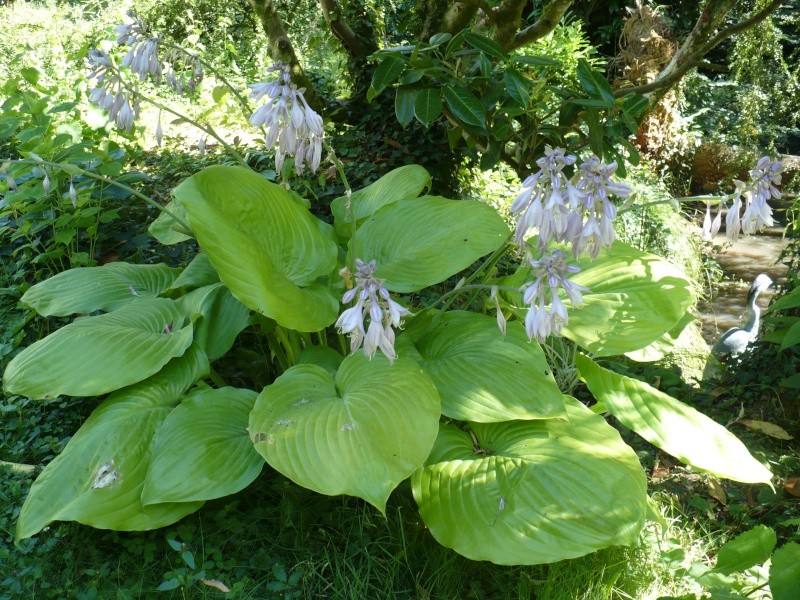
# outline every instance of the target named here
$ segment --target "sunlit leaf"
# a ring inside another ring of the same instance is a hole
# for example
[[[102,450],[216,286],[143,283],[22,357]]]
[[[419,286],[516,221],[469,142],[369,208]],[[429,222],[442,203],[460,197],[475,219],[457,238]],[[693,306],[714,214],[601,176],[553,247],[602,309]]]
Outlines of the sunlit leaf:
[[[212,166],[186,180],[173,192],[186,211],[189,222],[199,242],[222,281],[241,303],[289,328],[304,331],[317,331],[329,325],[336,319],[339,307],[338,299],[326,287],[315,281],[321,276],[330,275],[336,264],[336,248],[331,227],[313,216],[285,189],[269,182],[254,172],[240,167]]]
[[[569,277],[571,281],[589,288],[590,292],[584,293],[584,306],[570,312],[569,324],[564,328],[563,335],[597,356],[610,356],[644,348],[660,338],[684,318],[689,307],[693,305],[695,296],[690,283],[678,269],[662,258],[642,252],[620,242],[616,242],[596,259],[587,258],[577,261],[583,271]]]
[[[383,512],[389,494],[403,480],[421,466],[430,451],[437,432],[440,411],[439,398],[433,383],[413,361],[401,358],[391,365],[381,354],[369,360],[360,351],[345,358],[335,375],[315,364],[297,365],[286,371],[261,393],[250,416],[249,431],[255,447],[271,466],[300,485],[327,495],[347,494],[363,498]]]
[[[389,291],[412,292],[442,281],[471,265],[474,261],[503,245],[509,237],[508,227],[498,213],[488,205],[477,201],[451,200],[431,195],[397,202],[385,207],[366,220],[349,246],[348,263],[353,264],[356,258],[378,262],[375,276],[385,280],[385,286]]]
[[[585,356],[577,355],[576,362],[582,378],[592,393],[620,423],[634,431],[652,444],[686,463],[720,477],[747,483],[769,483],[772,476],[769,470],[754,458],[740,440],[726,429],[698,411],[641,381],[623,376],[601,367]]]
[[[426,466],[412,477],[413,492],[424,521],[437,541],[473,560],[486,560],[501,564],[541,564],[577,557],[610,545],[628,545],[636,542],[647,512],[646,479],[635,453],[605,421],[571,398],[565,398],[568,420],[515,421],[470,425],[475,438],[453,425],[443,424]]]
[[[506,336],[499,331],[495,318],[480,314],[461,311],[454,311],[438,315],[429,326],[423,326],[418,319],[413,321],[403,336],[411,336],[419,353],[415,358],[435,383],[441,397],[443,414],[451,418],[478,422],[565,417],[563,398],[539,343],[529,341],[520,323],[508,323]]]
[[[770,557],[777,541],[775,530],[763,525],[757,525],[724,544],[719,550],[716,564],[714,571],[725,574],[731,574],[737,572],[742,572],[754,566],[762,564]]]
[[[31,287],[23,296],[21,300],[43,316],[66,316],[77,313],[90,313],[96,311],[113,311],[139,298],[155,298],[170,286],[181,271],[162,264],[156,265],[138,265],[121,262],[116,262],[97,267],[84,267],[67,270]]]
[[[148,505],[169,502],[205,501],[235,493],[249,485],[263,469],[264,460],[253,447],[247,432],[249,416],[258,394],[253,390],[225,387],[220,389],[204,388],[193,390],[167,417],[155,436],[152,447],[152,459],[142,494],[142,503]]]
[[[33,536],[53,520],[76,521],[98,528],[128,531],[153,529],[167,525],[196,510],[201,506],[200,502],[157,504],[143,507],[140,497],[151,458],[151,440],[157,429],[188,388],[208,371],[208,361],[200,349],[194,346],[182,356],[173,360],[158,374],[144,381],[116,392],[98,406],[69,442],[61,454],[48,464],[34,483],[20,512],[16,534],[17,540]]]
[[[179,356],[189,347],[193,338],[192,326],[174,301],[160,298],[136,300],[111,313],[79,319],[26,348],[11,361],[5,371],[3,382],[5,391],[35,398],[48,399],[62,394],[74,396],[94,396],[110,392],[143,380],[157,372],[174,357]]]

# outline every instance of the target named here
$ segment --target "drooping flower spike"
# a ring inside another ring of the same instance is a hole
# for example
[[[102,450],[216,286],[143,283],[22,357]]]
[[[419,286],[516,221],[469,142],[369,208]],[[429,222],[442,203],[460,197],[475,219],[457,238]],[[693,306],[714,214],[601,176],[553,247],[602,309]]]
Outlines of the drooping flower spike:
[[[411,315],[410,311],[391,299],[389,292],[382,286],[383,280],[372,276],[377,266],[374,260],[366,263],[360,259],[356,259],[356,272],[354,277],[346,267],[340,273],[347,283],[355,279],[355,285],[345,293],[342,299],[344,305],[356,299],[356,304],[342,312],[335,325],[340,332],[350,336],[351,351],[354,352],[363,346],[364,352],[370,359],[379,349],[392,363],[397,357],[394,347],[395,337],[394,329],[402,326],[402,318]],[[369,315],[369,324],[365,329],[365,319]]]
[[[537,247],[544,252],[553,241],[571,244],[574,256],[587,252],[593,257],[597,257],[601,249],[610,246],[614,239],[613,221],[616,216],[616,207],[610,200],[611,195],[626,199],[631,193],[630,187],[611,178],[617,167],[616,163],[604,164],[594,156],[582,163],[571,181],[563,172],[564,167],[575,164],[577,158],[573,155],[566,155],[563,149],[546,147],[545,156],[536,161],[540,170],[523,181],[523,188],[509,209],[517,218],[515,241],[521,248],[530,229],[538,229]]]
[[[275,154],[276,170],[281,171],[285,156],[294,157],[295,171],[301,174],[306,164],[314,173],[319,168],[322,154],[323,122],[321,116],[309,106],[303,94],[304,89],[300,89],[292,82],[288,66],[278,62],[267,70],[278,73],[278,77],[272,81],[250,85],[252,98],[257,102],[266,96],[267,100],[254,111],[249,120],[252,125],[265,128],[265,143],[268,148],[276,147]]]
[[[554,249],[543,254],[540,259],[526,258],[536,278],[534,282],[523,286],[523,302],[529,306],[525,321],[525,329],[529,338],[542,342],[551,334],[559,335],[564,326],[568,324],[568,315],[566,307],[559,294],[559,288],[564,290],[573,307],[582,305],[583,301],[582,293],[591,291],[585,287],[570,281],[567,277],[580,271],[577,265],[567,263],[568,253],[560,249]]]

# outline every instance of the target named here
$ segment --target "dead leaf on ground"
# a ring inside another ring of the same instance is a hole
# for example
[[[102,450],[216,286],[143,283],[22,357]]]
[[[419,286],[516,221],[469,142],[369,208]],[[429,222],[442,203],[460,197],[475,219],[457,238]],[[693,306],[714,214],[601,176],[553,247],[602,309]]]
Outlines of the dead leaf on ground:
[[[201,579],[202,583],[210,587],[215,588],[224,593],[227,593],[231,591],[227,586],[218,580],[214,579]]]
[[[794,438],[783,428],[775,424],[763,421],[748,419],[740,419],[736,422],[750,429],[764,434],[777,439],[786,440],[790,440]]]
[[[800,477],[796,476],[792,476],[786,479],[784,486],[784,490],[792,496],[800,498]]]
[[[714,478],[709,477],[707,481],[707,485],[709,496],[714,499],[718,501],[723,505],[727,505],[727,496],[722,486],[718,480]]]

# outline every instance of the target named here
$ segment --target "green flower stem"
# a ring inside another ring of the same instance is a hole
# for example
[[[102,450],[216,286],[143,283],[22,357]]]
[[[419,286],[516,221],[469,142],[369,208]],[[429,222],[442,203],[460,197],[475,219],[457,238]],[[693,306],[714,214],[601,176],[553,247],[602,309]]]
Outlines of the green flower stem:
[[[231,145],[224,140],[214,129],[211,125],[203,125],[187,116],[182,114],[166,105],[143,94],[137,91],[131,91],[139,98],[159,109],[174,115],[200,130],[218,141],[232,157],[245,167],[250,168],[247,162],[241,154]]]
[[[48,161],[32,159],[19,159],[8,161],[10,163],[37,165],[44,165],[61,170],[71,175],[80,175],[106,183],[124,190],[174,219],[187,232],[191,232],[189,225],[174,213],[151,198],[122,183],[116,181],[110,178],[86,170],[69,163],[60,163]]]
[[[452,290],[443,294],[437,299],[422,308],[421,311],[424,311],[433,308],[440,303],[465,291],[482,290],[490,290],[493,288],[504,291],[519,293],[520,291],[519,287],[505,286],[494,286],[486,284],[463,284]],[[452,302],[448,302],[444,308],[446,309]]]
[[[351,199],[352,191],[344,169],[344,165],[335,153],[335,151],[325,138],[323,138],[323,144],[329,158],[336,168],[338,174],[343,184],[347,198],[347,204],[348,218],[351,224],[351,240],[355,238],[357,228],[355,212]]]
[[[219,388],[226,387],[227,385],[220,375],[210,366],[209,373],[209,377],[215,385]]]
[[[286,329],[277,324],[274,332],[285,354],[285,360],[287,367],[297,364],[298,354],[299,348],[296,348],[295,340],[291,340]]]
[[[672,198],[664,200],[660,200],[634,205],[624,208],[620,208],[617,214],[623,214],[635,210],[640,210],[647,207],[665,204],[672,204],[677,206],[682,202],[696,201],[697,202],[704,202],[715,205],[732,200],[737,196],[736,192],[721,196],[692,196],[688,197]]]

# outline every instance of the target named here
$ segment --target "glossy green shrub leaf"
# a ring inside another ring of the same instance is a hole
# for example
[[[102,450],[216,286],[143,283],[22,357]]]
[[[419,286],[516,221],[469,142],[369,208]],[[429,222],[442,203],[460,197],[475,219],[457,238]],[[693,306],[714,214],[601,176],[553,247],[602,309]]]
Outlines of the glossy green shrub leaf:
[[[501,216],[489,205],[477,201],[453,200],[432,196],[423,197],[397,202],[377,212],[360,227],[356,239],[349,244],[348,264],[353,264],[356,258],[377,262],[376,277],[385,279],[385,287],[390,291],[411,292],[441,282],[472,264],[476,260],[502,246],[511,234]]]
[[[34,483],[19,515],[16,534],[17,540],[33,536],[54,520],[75,521],[98,528],[129,531],[154,529],[172,523],[202,506],[200,502],[142,505],[140,498],[151,458],[151,441],[158,428],[188,388],[208,371],[208,361],[200,349],[193,345],[184,355],[171,361],[161,372],[146,380],[114,393],[96,409],[71,439],[61,454],[48,464]]]
[[[139,299],[113,312],[98,316],[80,318],[25,349],[10,362],[4,374],[4,388],[6,392],[42,399],[50,399],[62,394],[74,396],[95,396],[110,392],[140,381],[156,373],[171,359],[184,353],[193,340],[192,326],[174,301],[155,297],[155,299]]]
[[[396,91],[395,102],[395,115],[399,123],[404,127],[411,123],[414,117],[414,109],[416,98],[417,88],[409,86],[399,86]]]
[[[600,72],[595,70],[585,59],[579,59],[577,69],[577,73],[579,81],[583,89],[591,96],[595,98],[600,98],[608,102],[614,102],[615,99],[612,87],[604,76]]]
[[[798,600],[800,596],[798,585],[800,581],[800,544],[793,542],[789,542],[776,550],[773,556],[769,571],[769,584],[773,600]]]
[[[162,211],[149,227],[148,232],[158,241],[164,245],[173,245],[191,239],[191,236],[183,228],[172,216],[172,215]],[[186,213],[182,206],[179,202],[172,200],[165,207],[169,212],[186,222],[187,220]]]
[[[436,385],[442,402],[442,413],[449,418],[478,422],[565,417],[565,411],[563,399],[540,345],[529,341],[520,323],[509,323],[505,337],[499,330],[495,318],[480,314],[461,311],[453,311],[435,316],[429,326],[421,326],[419,318],[412,321],[403,337],[411,336],[419,353],[417,360]]]
[[[426,466],[412,477],[413,493],[423,519],[438,542],[473,560],[487,560],[500,564],[541,564],[577,557],[611,545],[629,545],[636,541],[647,512],[646,477],[635,454],[605,420],[571,398],[565,398],[568,420],[519,421],[471,425],[478,447],[468,433],[452,425],[443,424]]]
[[[508,56],[501,46],[491,39],[473,32],[468,31],[463,34],[463,38],[468,44],[489,56],[499,60],[504,60],[508,59]]]
[[[763,525],[757,525],[724,544],[719,550],[714,571],[728,575],[738,572],[743,572],[747,569],[763,563],[771,556],[777,542],[777,537],[774,530]]]
[[[563,335],[598,356],[607,356],[621,354],[646,347],[669,331],[683,318],[696,299],[690,283],[678,269],[662,258],[641,252],[621,242],[615,242],[610,249],[594,260],[586,258],[578,261],[583,271],[569,277],[571,281],[590,288],[590,292],[584,294],[584,305],[578,310],[571,311],[568,326],[564,328]]]
[[[169,502],[204,501],[236,493],[247,486],[258,476],[264,465],[263,459],[253,447],[247,432],[249,416],[258,394],[252,390],[226,387],[217,389],[203,388],[192,390],[168,416],[156,434],[152,446],[152,459],[142,493],[142,504],[147,505]]]
[[[266,180],[254,172],[240,167],[212,166],[184,181],[174,191],[175,198],[183,205],[195,235],[221,280],[241,303],[291,329],[302,331],[317,331],[329,325],[336,319],[339,307],[338,299],[325,287],[314,281],[321,276],[327,276],[333,271],[336,261],[336,246],[330,226],[315,218],[283,188]]]
[[[436,88],[423,88],[418,91],[415,98],[414,109],[414,113],[416,117],[424,126],[428,127],[441,113],[442,108],[441,93],[440,89]]]
[[[485,130],[486,124],[486,115],[485,110],[479,99],[466,89],[459,87],[447,86],[443,88],[443,96],[448,108],[454,117],[464,124],[470,126]]]
[[[320,366],[308,364],[294,366],[285,372],[261,393],[250,416],[249,431],[255,447],[271,466],[300,485],[327,495],[347,494],[363,498],[384,513],[387,497],[397,485],[422,465],[435,440],[440,413],[439,398],[434,384],[413,361],[400,359],[391,365],[381,354],[370,360],[360,351],[345,358],[335,375]]]
[[[641,381],[618,374],[600,366],[586,356],[576,355],[576,363],[581,376],[596,399],[626,427],[634,431],[652,444],[691,466],[701,469],[717,476],[746,483],[770,483],[772,473],[754,458],[738,438],[713,420],[687,405]]]
[[[194,317],[194,340],[204,349],[210,360],[215,360],[229,351],[237,336],[250,322],[250,310],[233,297],[229,290],[221,284],[218,283],[194,290],[177,300],[178,303],[187,315]]]
[[[199,252],[183,270],[180,274],[173,282],[169,289],[172,290],[191,290],[214,284],[219,282],[219,277],[211,264],[207,254],[203,252]]]
[[[421,165],[411,164],[394,169],[366,187],[352,193],[351,200],[352,210],[358,225],[386,205],[408,198],[415,198],[431,186],[431,176]],[[350,238],[352,228],[351,223],[351,217],[348,213],[346,196],[341,196],[332,201],[331,210],[335,220],[335,230],[341,239],[346,240]]]
[[[375,68],[367,98],[370,103],[375,96],[382,92],[386,87],[394,83],[399,77],[405,68],[406,64],[405,60],[399,56],[393,55],[389,55],[384,58],[379,65]]]
[[[44,316],[66,316],[77,313],[90,313],[96,311],[113,311],[139,298],[154,298],[170,287],[180,271],[162,264],[154,265],[137,265],[118,262],[96,267],[84,267],[67,270],[31,287],[22,297],[22,301]]]

